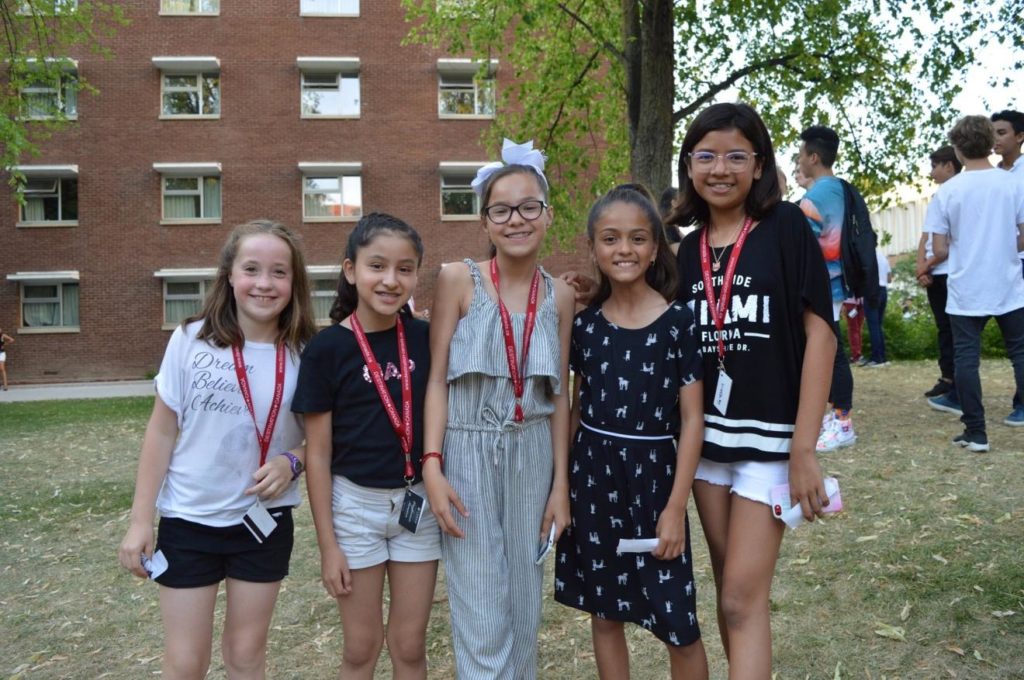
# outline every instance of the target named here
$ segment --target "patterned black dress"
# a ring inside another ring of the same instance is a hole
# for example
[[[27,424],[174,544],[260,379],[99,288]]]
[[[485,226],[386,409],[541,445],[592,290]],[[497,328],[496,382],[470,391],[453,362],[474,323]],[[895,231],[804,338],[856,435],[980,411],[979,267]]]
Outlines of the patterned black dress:
[[[581,419],[570,458],[570,486],[571,524],[558,543],[555,577],[555,600],[606,619],[634,622],[651,631],[665,643],[678,646],[690,644],[701,637],[695,614],[696,596],[692,573],[689,528],[684,553],[676,560],[660,561],[648,553],[616,553],[619,538],[655,538],[658,517],[668,500],[673,484],[677,452],[674,437],[679,431],[679,388],[701,378],[701,359],[694,334],[695,326],[691,311],[686,307],[675,303],[655,321],[643,329],[620,328],[605,319],[599,308],[592,306],[578,314],[574,322],[570,361],[572,369],[582,378]]]

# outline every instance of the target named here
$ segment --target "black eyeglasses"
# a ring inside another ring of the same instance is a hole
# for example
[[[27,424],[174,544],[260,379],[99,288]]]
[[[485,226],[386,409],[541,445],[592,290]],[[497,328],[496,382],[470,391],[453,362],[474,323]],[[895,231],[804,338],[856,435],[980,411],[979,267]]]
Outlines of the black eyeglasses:
[[[532,199],[523,202],[515,206],[511,206],[503,204],[497,204],[486,207],[483,211],[486,218],[495,224],[505,224],[511,219],[513,212],[517,212],[525,221],[531,221],[540,217],[544,210],[548,206],[544,201]]]

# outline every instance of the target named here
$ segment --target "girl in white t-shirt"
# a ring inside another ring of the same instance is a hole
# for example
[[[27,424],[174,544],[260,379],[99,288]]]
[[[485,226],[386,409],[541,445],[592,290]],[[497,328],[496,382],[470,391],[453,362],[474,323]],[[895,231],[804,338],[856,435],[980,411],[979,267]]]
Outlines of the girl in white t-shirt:
[[[264,678],[267,635],[280,584],[287,572],[293,540],[291,510],[300,501],[296,481],[304,466],[303,423],[289,409],[297,378],[299,352],[314,332],[309,285],[296,236],[280,223],[260,219],[234,228],[221,252],[218,270],[201,312],[185,321],[173,332],[155,382],[157,398],[143,441],[130,524],[119,550],[120,564],[140,578],[149,575],[160,584],[160,603],[165,635],[162,675],[169,679],[205,677],[211,658],[214,611],[220,580],[226,580],[226,613],[221,646],[228,678]],[[154,546],[154,508],[160,511],[159,534]]]

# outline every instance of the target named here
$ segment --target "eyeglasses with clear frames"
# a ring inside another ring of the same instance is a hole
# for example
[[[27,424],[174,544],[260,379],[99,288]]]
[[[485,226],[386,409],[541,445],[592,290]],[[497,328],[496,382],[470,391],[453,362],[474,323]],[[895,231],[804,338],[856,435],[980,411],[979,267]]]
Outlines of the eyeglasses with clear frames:
[[[719,158],[723,159],[724,164],[727,169],[733,171],[741,171],[747,168],[752,159],[758,155],[756,152],[734,151],[723,154],[716,154],[709,151],[698,151],[687,154],[688,165],[695,170],[707,172],[712,169]]]
[[[503,204],[497,204],[489,206],[484,209],[484,214],[492,223],[500,225],[506,223],[511,219],[513,212],[517,212],[524,220],[531,221],[540,217],[547,205],[544,201],[532,199],[523,202],[515,206],[511,206]]]

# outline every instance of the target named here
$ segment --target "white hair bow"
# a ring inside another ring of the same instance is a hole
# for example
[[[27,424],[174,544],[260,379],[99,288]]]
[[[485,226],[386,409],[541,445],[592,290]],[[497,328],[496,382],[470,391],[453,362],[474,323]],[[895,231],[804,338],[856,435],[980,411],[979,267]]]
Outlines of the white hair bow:
[[[533,149],[533,140],[518,144],[506,137],[503,142],[501,157],[504,162],[496,162],[490,163],[480,168],[471,184],[477,195],[482,196],[484,188],[491,175],[507,165],[526,165],[535,169],[546,182],[546,178],[544,174],[545,157],[542,151]]]

